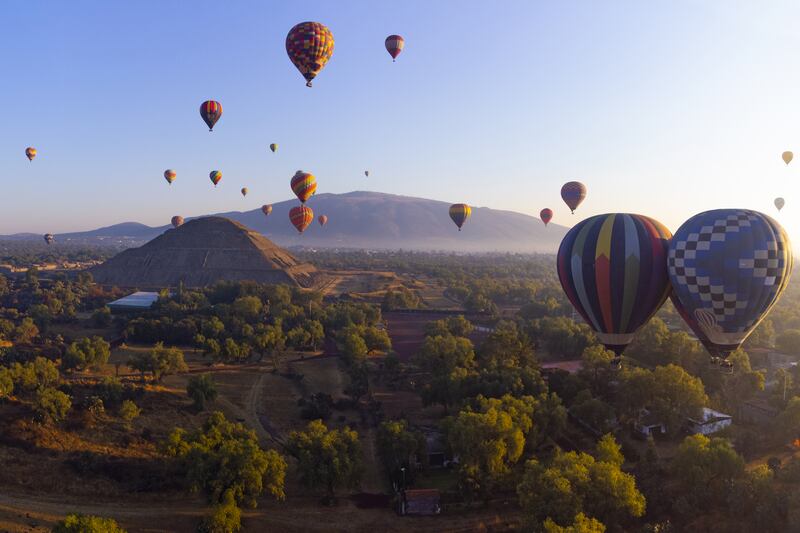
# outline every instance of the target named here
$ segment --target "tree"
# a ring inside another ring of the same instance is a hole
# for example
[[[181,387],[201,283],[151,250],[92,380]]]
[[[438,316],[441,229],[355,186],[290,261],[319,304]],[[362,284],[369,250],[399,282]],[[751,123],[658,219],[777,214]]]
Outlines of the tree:
[[[62,360],[62,367],[68,370],[75,369],[80,371],[89,368],[97,370],[107,363],[110,356],[110,344],[97,335],[91,338],[83,338],[70,344]]]
[[[691,509],[708,509],[709,505],[722,504],[733,481],[743,476],[745,464],[727,439],[717,438],[710,439],[704,435],[696,434],[684,439],[670,465],[673,476],[678,484],[679,494],[689,502]]]
[[[378,429],[376,441],[379,456],[388,475],[393,479],[397,479],[401,468],[408,472],[410,482],[413,478],[414,456],[424,444],[424,437],[409,430],[407,421],[403,420],[383,421]]]
[[[304,321],[303,326],[310,336],[310,342],[312,350],[316,351],[325,337],[325,332],[321,321],[308,319]]]
[[[119,414],[122,419],[127,423],[131,422],[138,417],[141,413],[141,409],[131,400],[124,400],[121,405],[119,410]]]
[[[587,516],[582,513],[578,513],[575,518],[574,522],[568,526],[560,526],[548,517],[543,524],[544,529],[544,533],[604,533],[606,529],[605,525],[601,522],[593,518]]]
[[[257,320],[261,315],[263,308],[262,300],[255,296],[243,296],[238,298],[232,303],[231,308],[232,313],[250,322]]]
[[[525,335],[520,332],[515,322],[505,320],[501,320],[482,344],[478,353],[478,359],[482,367],[492,369],[503,367],[517,368],[536,363],[533,347]]]
[[[188,433],[180,428],[174,430],[163,446],[167,455],[178,459],[194,491],[204,490],[214,503],[222,502],[229,491],[237,504],[245,504],[256,507],[258,497],[265,489],[276,499],[283,500],[286,462],[275,450],[263,450],[259,445],[255,432],[238,423],[229,422],[221,412],[214,412],[198,431]]]
[[[339,344],[339,348],[346,364],[350,365],[365,361],[368,353],[368,348],[363,338],[356,331],[350,331],[345,334],[343,339]]]
[[[92,315],[91,319],[94,327],[99,328],[104,328],[109,327],[112,323],[112,317],[110,309],[106,306],[103,306],[95,311]]]
[[[155,381],[160,381],[166,375],[182,372],[188,370],[182,351],[175,347],[164,347],[163,342],[158,342],[151,351],[138,353],[131,358],[128,363],[129,367],[140,372],[144,381],[145,372],[152,372]]]
[[[296,326],[288,331],[286,335],[287,344],[296,350],[301,350],[310,346],[311,342],[311,335],[303,326]]]
[[[581,355],[582,366],[581,375],[588,380],[594,393],[600,394],[607,390],[612,370],[612,362],[615,358],[614,352],[606,349],[601,345],[594,345],[586,348]]]
[[[217,390],[214,382],[210,374],[205,373],[200,375],[190,377],[186,389],[189,396],[193,401],[194,407],[199,410],[205,409],[206,402],[215,400],[217,396]]]
[[[65,519],[57,523],[52,529],[52,533],[127,533],[112,519],[89,515],[75,514],[69,514]]]
[[[70,397],[66,394],[52,387],[45,387],[39,389],[36,394],[33,407],[37,416],[41,421],[58,423],[64,419],[71,408],[72,405]]]
[[[358,485],[362,473],[361,450],[357,432],[349,428],[329,429],[320,419],[308,423],[305,431],[294,431],[290,434],[287,445],[288,452],[298,460],[298,470],[302,481],[308,488],[325,490],[326,501],[332,501],[335,497],[335,490],[340,487],[354,488]]]
[[[211,515],[202,522],[198,529],[198,533],[234,533],[241,530],[241,511],[237,505],[233,491],[229,490],[223,494],[221,501],[214,505]]]
[[[343,391],[346,395],[350,396],[353,402],[356,403],[369,392],[369,382],[368,369],[366,363],[359,363],[349,366],[347,372],[349,379],[349,383]]]
[[[599,440],[596,446],[596,459],[599,461],[614,464],[620,467],[623,465],[625,459],[622,453],[621,447],[611,433],[607,433]]]
[[[32,362],[28,362],[24,364],[14,363],[10,370],[15,390],[24,393],[31,393],[41,388],[52,387],[59,383],[60,377],[58,369],[52,361],[38,355]]]
[[[789,329],[784,331],[777,336],[775,344],[777,349],[781,352],[792,355],[796,355],[800,354],[800,329]]]
[[[19,326],[16,327],[13,340],[18,344],[30,344],[39,334],[39,329],[31,318],[27,317],[22,320]]]
[[[773,421],[771,434],[779,444],[784,444],[792,442],[800,438],[800,396],[794,396],[788,402],[784,409]]]
[[[364,328],[363,337],[369,353],[371,353],[377,350],[386,351],[391,349],[391,341],[386,330],[371,326]]]
[[[14,383],[13,376],[11,370],[6,367],[0,367],[0,401],[8,397],[13,393],[14,389]]]
[[[469,406],[460,411],[458,415],[445,422],[447,441],[454,455],[459,457],[459,468],[462,484],[466,491],[488,498],[494,486],[510,473],[511,468],[522,456],[526,443],[526,438],[534,423],[535,399],[529,396],[518,398],[507,395],[499,399],[477,397],[475,410]]]

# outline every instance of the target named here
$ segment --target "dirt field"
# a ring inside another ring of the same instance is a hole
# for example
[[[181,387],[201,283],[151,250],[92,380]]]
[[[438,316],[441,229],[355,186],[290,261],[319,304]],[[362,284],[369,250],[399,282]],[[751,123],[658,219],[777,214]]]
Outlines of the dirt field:
[[[392,347],[402,362],[407,362],[418,352],[424,341],[425,330],[428,323],[454,315],[461,314],[456,311],[450,314],[431,312],[408,313],[391,311],[383,313],[383,318],[388,322],[388,333],[392,342]],[[476,346],[485,338],[487,331],[476,329],[470,337]]]

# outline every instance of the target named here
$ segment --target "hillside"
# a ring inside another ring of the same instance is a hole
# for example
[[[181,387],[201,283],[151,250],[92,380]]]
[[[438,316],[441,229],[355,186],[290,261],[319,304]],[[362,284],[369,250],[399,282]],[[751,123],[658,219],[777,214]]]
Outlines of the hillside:
[[[266,218],[259,209],[242,212],[224,212],[217,215],[232,219],[260,232],[280,246],[431,250],[476,252],[491,251],[536,252],[555,252],[567,228],[552,223],[546,228],[538,218],[514,212],[474,206],[471,218],[460,233],[448,216],[449,203],[440,201],[373,192],[358,191],[344,194],[320,194],[311,198],[307,204],[318,215],[326,214],[330,219],[324,229],[315,222],[300,236],[289,222],[287,212],[299,202],[291,200],[273,204],[273,213]],[[58,242],[122,243],[137,244],[152,239],[167,230],[170,226],[152,227],[130,222],[90,231],[55,235]]]

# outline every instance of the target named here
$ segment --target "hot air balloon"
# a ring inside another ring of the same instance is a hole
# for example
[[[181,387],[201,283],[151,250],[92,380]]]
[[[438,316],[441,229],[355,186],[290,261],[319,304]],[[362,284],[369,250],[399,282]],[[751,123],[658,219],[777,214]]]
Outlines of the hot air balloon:
[[[301,202],[304,203],[315,193],[317,186],[315,177],[309,173],[301,171],[297,171],[291,180],[290,184],[291,188]]]
[[[241,190],[241,193],[243,197],[247,197],[246,196],[248,193],[248,189],[247,187],[243,187]]]
[[[319,73],[331,57],[334,49],[334,37],[328,28],[319,22],[303,22],[294,26],[289,32],[286,39],[286,51],[291,61],[307,81],[306,86],[311,87],[312,81]]]
[[[779,197],[774,200],[774,204],[779,211],[783,208],[785,204],[785,200],[781,197]]]
[[[278,147],[279,146],[275,143],[271,143],[269,146],[270,150],[274,153],[277,151]]]
[[[793,157],[793,152],[791,151],[784,151],[782,154],[782,158],[786,165],[787,165],[792,161]]]
[[[364,173],[365,176],[368,177],[369,177],[369,170],[365,170]]]
[[[571,210],[572,214],[574,214],[574,210],[580,205],[587,195],[587,190],[585,185],[576,181],[566,182],[562,187],[561,192],[562,198]]]
[[[613,213],[590,217],[576,225],[567,233],[560,245],[557,258],[558,275],[564,292],[574,307],[597,335],[600,342],[619,356],[631,341],[635,333],[660,307],[668,296],[670,288],[666,265],[670,234],[669,230],[656,220],[637,214]]]
[[[202,103],[200,107],[200,112],[201,116],[209,128],[209,131],[213,131],[213,127],[222,115],[222,107],[220,103],[216,101],[210,100]]]
[[[262,205],[261,209],[265,216],[269,216],[273,210],[272,205],[270,205],[264,204],[266,205]]]
[[[550,208],[545,208],[540,211],[540,218],[544,223],[546,227],[548,223],[549,223],[553,216],[553,212]]]
[[[168,183],[168,184],[172,184],[176,178],[176,171],[172,170],[173,169],[169,169],[164,172],[164,177]]]
[[[312,209],[304,205],[292,208],[289,212],[289,217],[291,222],[295,227],[299,233],[303,233],[306,228],[310,225],[314,218],[314,214]]]
[[[328,221],[328,217],[325,215],[320,215],[318,218],[319,225],[324,227],[327,223]]]
[[[26,156],[28,157],[29,161],[31,161],[35,158],[37,154],[37,150],[33,147],[27,147],[25,151]]]
[[[174,228],[178,228],[179,226],[183,225],[185,219],[181,216],[173,216],[171,220],[171,224],[172,224]]]
[[[385,40],[385,46],[388,52],[392,57],[394,62],[399,54],[400,54],[404,47],[404,40],[402,36],[398,35],[389,35]]]
[[[453,204],[449,209],[449,213],[450,217],[460,230],[461,232],[461,228],[471,215],[471,208],[466,204],[461,203],[459,204]]]
[[[55,238],[53,234],[48,233],[43,236],[43,237],[45,241],[48,245],[52,244],[54,242]]]
[[[673,288],[673,302],[681,315],[715,360],[725,357],[738,348],[766,315],[787,286],[793,264],[791,245],[785,230],[773,219],[759,212],[743,209],[720,209],[701,213],[692,217],[677,230],[670,244],[667,265]]]
[[[222,178],[222,172],[218,170],[214,170],[209,175],[210,179],[214,185],[216,187]]]

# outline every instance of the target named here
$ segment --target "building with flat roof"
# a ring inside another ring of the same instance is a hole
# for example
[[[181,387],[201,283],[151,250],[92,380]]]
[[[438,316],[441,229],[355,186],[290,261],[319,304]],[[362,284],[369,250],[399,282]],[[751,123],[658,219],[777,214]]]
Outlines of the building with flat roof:
[[[149,310],[159,298],[159,293],[155,292],[148,292],[138,291],[117,300],[111,302],[107,304],[112,313],[125,313]]]

